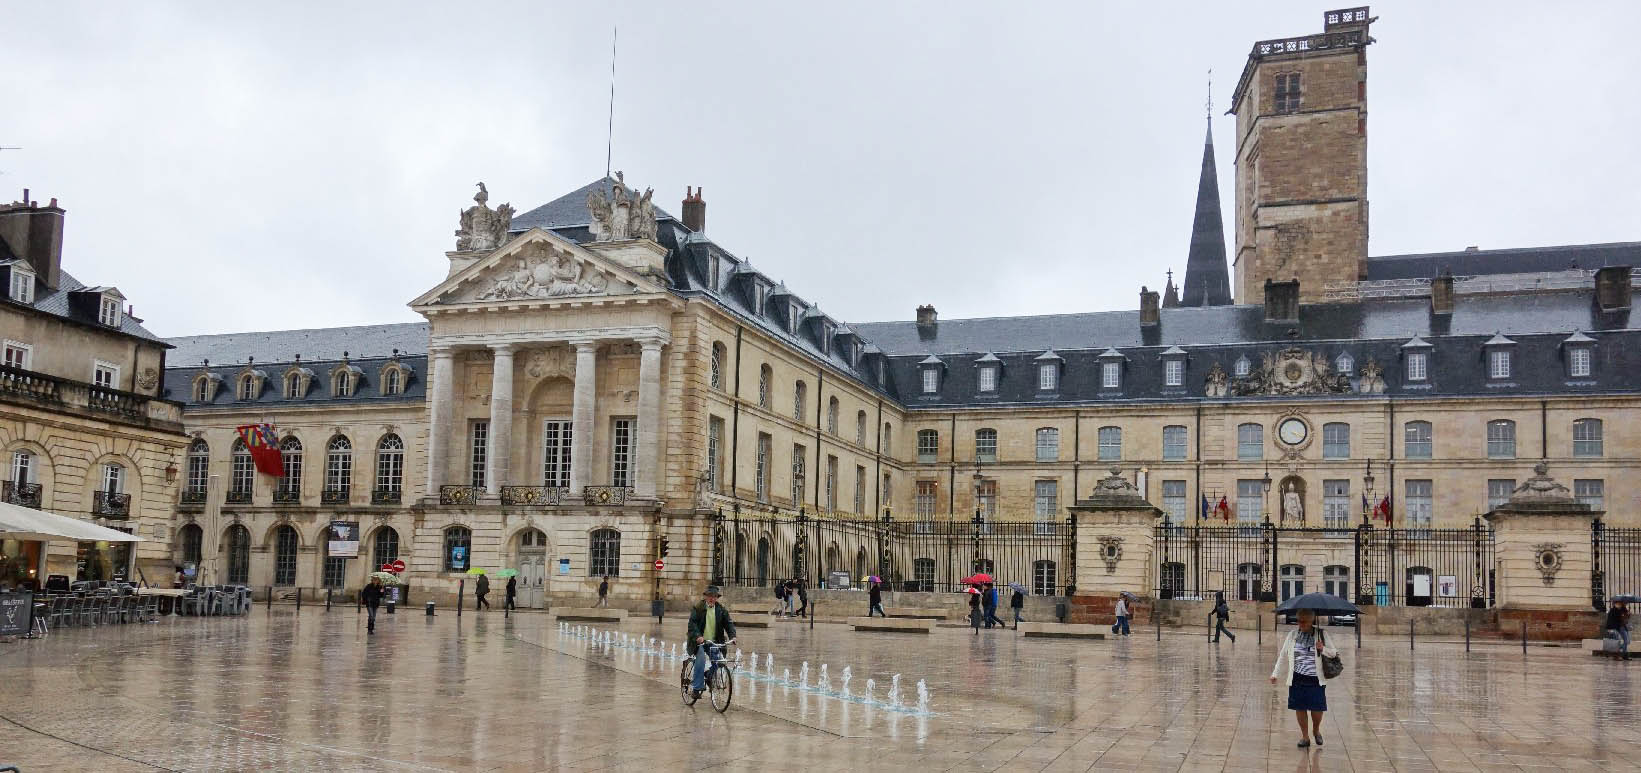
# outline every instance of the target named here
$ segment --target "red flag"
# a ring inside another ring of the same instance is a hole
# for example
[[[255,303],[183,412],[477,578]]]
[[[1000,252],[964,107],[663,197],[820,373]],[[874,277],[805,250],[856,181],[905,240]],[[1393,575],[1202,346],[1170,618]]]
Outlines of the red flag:
[[[237,427],[237,432],[247,448],[258,471],[264,474],[279,477],[284,476],[282,457],[272,425],[265,424],[245,425]]]
[[[1392,521],[1392,504],[1387,494],[1382,500],[1379,507],[1382,511],[1387,527],[1391,525]]]
[[[1229,521],[1231,517],[1231,512],[1229,504],[1223,494],[1216,506],[1216,510],[1220,512],[1223,520]]]

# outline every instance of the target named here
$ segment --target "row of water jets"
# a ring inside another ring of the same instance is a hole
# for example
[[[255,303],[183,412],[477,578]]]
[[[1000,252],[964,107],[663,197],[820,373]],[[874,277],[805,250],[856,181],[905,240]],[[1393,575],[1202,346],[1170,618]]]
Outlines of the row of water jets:
[[[863,704],[885,710],[916,715],[932,715],[927,687],[923,680],[916,681],[916,705],[909,705],[903,702],[900,673],[892,675],[885,700],[877,700],[875,679],[866,678],[864,693],[857,695],[851,692],[852,668],[844,667],[834,691],[827,664],[820,664],[817,681],[810,683],[810,664],[806,661],[801,663],[796,681],[792,677],[790,668],[783,668],[779,677],[775,677],[775,661],[772,653],[764,653],[761,672],[758,652],[753,652],[744,659],[742,651],[737,649],[732,660],[741,666],[741,674],[746,677],[844,701]],[[689,660],[685,649],[677,642],[670,643],[651,637],[637,636],[560,622],[558,628],[559,636],[590,641],[595,644],[634,651],[672,661]]]

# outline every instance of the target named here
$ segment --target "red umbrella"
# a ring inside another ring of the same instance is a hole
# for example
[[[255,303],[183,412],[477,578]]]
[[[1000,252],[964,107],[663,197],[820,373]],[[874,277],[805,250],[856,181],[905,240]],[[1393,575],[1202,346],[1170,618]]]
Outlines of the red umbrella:
[[[976,573],[959,581],[965,584],[977,584],[994,583],[993,579],[988,573]]]
[[[979,589],[972,587],[966,588],[966,593],[978,595],[979,593]]]

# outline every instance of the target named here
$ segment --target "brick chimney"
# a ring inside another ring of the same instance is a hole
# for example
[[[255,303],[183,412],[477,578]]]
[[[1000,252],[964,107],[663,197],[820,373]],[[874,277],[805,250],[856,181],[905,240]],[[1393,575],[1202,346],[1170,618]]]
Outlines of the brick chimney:
[[[1452,315],[1454,308],[1454,278],[1449,269],[1444,268],[1441,274],[1432,279],[1431,290],[1431,313],[1438,315]]]
[[[686,186],[686,195],[682,202],[681,213],[683,225],[693,232],[703,233],[705,226],[705,203],[702,194],[703,188],[691,188]]]
[[[938,326],[938,317],[934,305],[919,305],[916,310],[916,324],[920,335],[925,336],[932,335]]]
[[[1631,266],[1610,266],[1597,269],[1595,276],[1596,301],[1600,310],[1606,312],[1625,310],[1630,309],[1632,292],[1631,281]]]
[[[1264,318],[1266,322],[1291,322],[1298,321],[1300,280],[1296,279],[1278,281],[1267,279],[1264,284]]]
[[[1149,290],[1143,285],[1140,292],[1140,326],[1145,327],[1153,327],[1160,324],[1160,298],[1158,292]]]
[[[0,237],[14,254],[28,262],[40,281],[50,290],[59,288],[61,256],[65,212],[54,197],[44,208],[29,199],[29,191],[25,188],[23,200],[0,208]]]

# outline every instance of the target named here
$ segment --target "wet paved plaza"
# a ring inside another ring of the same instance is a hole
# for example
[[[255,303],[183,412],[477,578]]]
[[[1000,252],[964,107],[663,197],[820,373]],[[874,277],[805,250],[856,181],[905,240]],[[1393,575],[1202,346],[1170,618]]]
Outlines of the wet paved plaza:
[[[852,670],[851,692],[858,697],[870,677],[881,703],[893,674],[901,674],[902,703],[913,704],[918,679],[929,686],[931,716],[827,697],[740,674],[730,712],[719,716],[704,700],[691,709],[679,701],[676,660],[562,634],[546,614],[384,615],[374,637],[354,609],[257,609],[246,619],[167,618],[156,624],[61,630],[45,640],[0,644],[0,761],[35,770],[921,770],[1189,770],[1358,771],[1627,770],[1641,768],[1641,666],[1594,659],[1574,649],[1489,645],[1467,655],[1461,646],[1387,639],[1344,648],[1347,674],[1329,686],[1323,749],[1302,753],[1284,691],[1267,683],[1277,637],[1210,645],[1198,634],[1140,631],[1127,641],[1022,640],[1014,632],[938,629],[931,636],[855,633],[841,625],[779,622],[767,629],[742,629],[740,651],[774,654],[774,676],[809,661],[811,684],[825,662],[835,692],[844,666]],[[615,630],[620,634],[681,640],[684,618],[669,617],[664,626],[635,619]]]

